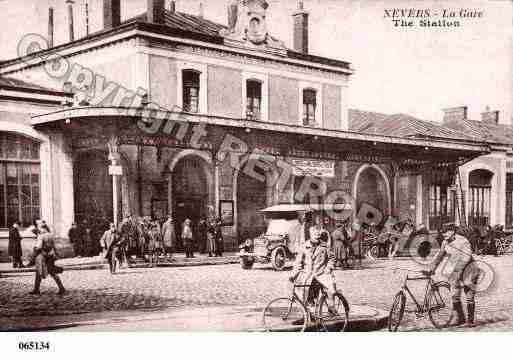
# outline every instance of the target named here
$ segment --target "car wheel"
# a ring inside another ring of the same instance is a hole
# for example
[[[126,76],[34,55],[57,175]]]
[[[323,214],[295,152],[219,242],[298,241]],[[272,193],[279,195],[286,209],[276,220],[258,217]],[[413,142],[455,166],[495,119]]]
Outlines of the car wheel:
[[[254,263],[254,261],[248,258],[242,257],[241,256],[240,261],[242,269],[247,270],[251,269]]]
[[[284,248],[281,247],[277,247],[272,251],[271,256],[271,261],[272,265],[275,270],[280,271],[284,269],[286,262],[286,254]]]

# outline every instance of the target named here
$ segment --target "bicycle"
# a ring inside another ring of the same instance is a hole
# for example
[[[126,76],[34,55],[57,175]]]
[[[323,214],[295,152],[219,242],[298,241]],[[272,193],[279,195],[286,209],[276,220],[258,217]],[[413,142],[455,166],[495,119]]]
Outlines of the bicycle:
[[[423,276],[412,277],[407,274],[400,291],[395,295],[393,304],[390,310],[388,325],[388,331],[396,332],[403,318],[406,304],[406,294],[408,294],[415,304],[415,313],[417,318],[422,318],[427,313],[432,324],[438,329],[442,329],[448,326],[452,319],[451,296],[449,283],[445,281],[441,281],[435,282],[432,278],[432,274],[423,271],[419,271]],[[407,282],[416,280],[427,280],[423,303],[419,303],[408,287]]]
[[[262,322],[266,331],[289,331],[293,329],[303,332],[307,329],[318,329],[321,331],[328,331],[333,327],[342,332],[345,331],[348,323],[349,305],[344,296],[338,290],[335,294],[334,303],[335,315],[329,313],[327,301],[328,295],[324,287],[314,280],[311,284],[297,284],[297,279],[293,284],[291,297],[285,298],[277,298],[270,301],[264,309],[262,315]],[[315,286],[319,286],[319,293],[315,301],[314,311],[310,310],[308,306],[304,303],[309,300],[302,300],[296,289],[303,289],[303,295],[308,299],[308,294]]]

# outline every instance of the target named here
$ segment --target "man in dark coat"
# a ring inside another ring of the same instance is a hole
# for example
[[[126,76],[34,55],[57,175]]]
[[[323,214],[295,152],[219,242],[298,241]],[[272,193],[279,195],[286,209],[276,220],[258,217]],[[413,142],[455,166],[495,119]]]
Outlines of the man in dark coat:
[[[13,261],[13,268],[23,268],[22,257],[21,237],[19,232],[19,228],[20,222],[16,221],[9,230],[8,253],[8,255],[12,257]]]
[[[214,235],[216,246],[215,256],[218,257],[216,256],[222,257],[224,249],[224,241],[222,233],[222,222],[221,218],[218,218],[215,227],[215,235]]]
[[[68,232],[68,237],[70,241],[71,245],[72,244],[75,255],[75,256],[79,256],[81,254],[79,246],[80,238],[80,231],[76,224],[77,223],[72,223],[71,227]]]

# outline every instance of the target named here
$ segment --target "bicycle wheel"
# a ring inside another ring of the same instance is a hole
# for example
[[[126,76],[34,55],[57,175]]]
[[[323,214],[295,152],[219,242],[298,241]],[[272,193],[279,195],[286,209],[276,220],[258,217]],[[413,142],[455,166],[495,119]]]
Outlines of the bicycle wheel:
[[[392,332],[396,332],[403,318],[405,309],[406,297],[402,291],[401,291],[396,294],[392,307],[389,314],[388,326],[388,330]]]
[[[304,331],[308,322],[306,311],[304,307],[299,301],[288,298],[278,298],[271,301],[264,309],[262,317],[263,326],[266,331],[291,331],[293,330]]]
[[[379,257],[379,249],[378,245],[372,245],[368,251],[368,255],[369,259],[373,260],[374,261],[378,259]]]
[[[316,312],[316,316],[318,320],[320,325],[320,329],[324,331],[338,331],[342,332],[346,330],[348,324],[349,318],[349,305],[346,299],[341,293],[337,292],[334,297],[334,308],[336,312],[335,314],[330,313],[328,310],[327,294],[323,294],[318,304]]]
[[[439,282],[433,284],[428,298],[428,305],[429,307],[428,312],[430,320],[437,329],[441,329],[446,327],[450,324],[452,317],[452,312],[450,286],[447,282]]]

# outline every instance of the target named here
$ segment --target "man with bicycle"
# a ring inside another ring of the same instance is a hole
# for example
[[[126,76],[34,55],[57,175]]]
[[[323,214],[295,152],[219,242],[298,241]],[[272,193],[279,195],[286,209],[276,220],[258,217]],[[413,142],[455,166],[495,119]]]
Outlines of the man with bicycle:
[[[440,250],[434,260],[432,268],[424,273],[428,275],[432,275],[443,260],[446,258],[445,264],[442,270],[442,275],[447,276],[451,287],[453,311],[453,315],[456,319],[455,325],[461,325],[465,323],[465,317],[461,301],[462,289],[465,295],[467,306],[467,325],[471,326],[474,324],[475,308],[475,290],[478,280],[478,271],[474,270],[474,261],[472,255],[471,243],[460,232],[455,224],[451,223],[443,225],[442,232],[444,238]]]
[[[289,279],[293,283],[301,280],[303,285],[314,285],[317,283],[325,288],[328,295],[328,310],[331,315],[338,314],[334,307],[334,299],[336,291],[335,279],[332,272],[334,268],[334,258],[333,254],[327,246],[327,242],[323,242],[320,234],[310,238],[300,252],[298,253],[292,274]]]

